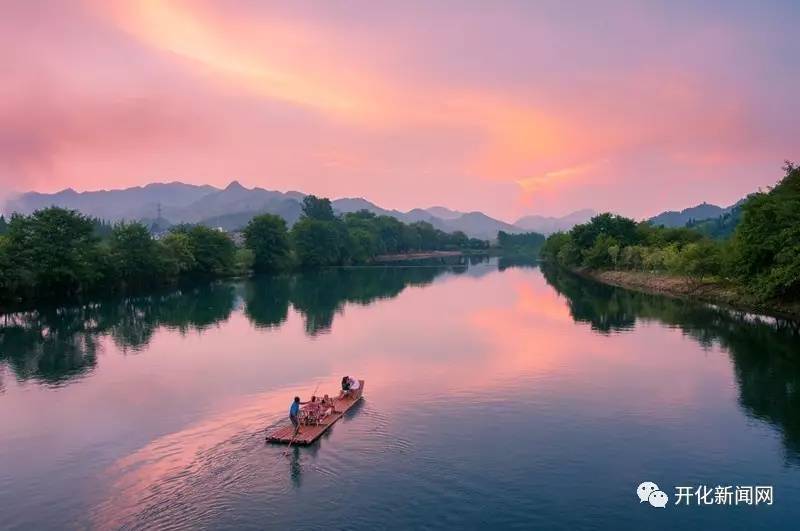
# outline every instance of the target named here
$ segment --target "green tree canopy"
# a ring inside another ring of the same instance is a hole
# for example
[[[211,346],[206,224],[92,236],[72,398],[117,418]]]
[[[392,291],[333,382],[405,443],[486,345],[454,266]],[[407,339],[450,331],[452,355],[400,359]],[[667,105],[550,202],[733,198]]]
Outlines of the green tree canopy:
[[[329,198],[320,198],[313,195],[309,195],[305,197],[304,196],[302,208],[303,216],[312,219],[323,221],[332,221],[336,218]]]
[[[55,207],[35,211],[31,216],[13,215],[8,225],[6,248],[9,257],[10,281],[14,288],[26,292],[36,289],[40,296],[46,297],[76,293],[90,286],[97,280],[99,273],[95,266],[97,251],[97,240],[93,233],[93,222],[76,211]]]
[[[261,272],[276,271],[286,266],[288,261],[290,244],[285,219],[275,215],[265,214],[253,218],[248,224],[244,231],[245,245],[253,252],[254,258],[253,266],[256,271]]]
[[[739,277],[751,282],[755,291],[764,298],[779,296],[795,299],[800,298],[800,167],[788,161],[784,167],[785,175],[777,185],[766,193],[753,194],[742,207],[742,219],[734,232],[733,243],[735,256],[733,267]]]
[[[193,252],[192,241],[187,232],[179,232],[170,232],[160,241],[162,257],[165,270],[169,276],[173,278],[192,271],[196,265],[196,261]]]
[[[342,251],[344,244],[342,232],[334,221],[324,221],[309,217],[304,217],[293,226],[291,233],[291,239],[299,264],[304,267],[315,267],[335,265],[342,263],[344,257]]]
[[[126,286],[139,288],[163,283],[165,279],[161,276],[163,264],[159,246],[152,238],[148,229],[140,223],[119,223],[113,229],[109,237],[109,250],[114,269]]]
[[[194,258],[194,263],[188,273],[193,276],[206,277],[223,276],[231,273],[234,267],[236,247],[232,240],[223,232],[200,225],[193,226],[181,225],[172,229],[173,233],[184,234],[188,237],[192,254]]]
[[[2,300],[3,296],[10,291],[10,284],[11,280],[10,273],[10,258],[8,254],[7,247],[8,246],[6,237],[0,234],[0,300]]]
[[[637,224],[632,220],[609,214],[602,214],[566,233],[553,234],[546,241],[542,253],[545,258],[569,267],[611,268],[632,269],[738,281],[738,285],[762,300],[775,299],[786,301],[800,300],[800,167],[788,161],[784,167],[785,174],[779,183],[768,191],[753,194],[737,208],[736,217],[741,216],[731,240],[715,241],[702,232],[691,228],[674,228],[654,227],[645,222]]]
[[[639,238],[636,222],[628,218],[608,213],[603,213],[592,218],[588,223],[577,225],[571,231],[572,237],[576,244],[583,249],[587,249],[593,246],[597,238],[601,235],[605,235],[612,238],[623,245],[631,245],[639,242]]]
[[[498,231],[498,244],[506,255],[517,255],[538,256],[545,243],[545,237],[541,234],[535,232],[531,232],[519,234],[510,234],[504,231]]]

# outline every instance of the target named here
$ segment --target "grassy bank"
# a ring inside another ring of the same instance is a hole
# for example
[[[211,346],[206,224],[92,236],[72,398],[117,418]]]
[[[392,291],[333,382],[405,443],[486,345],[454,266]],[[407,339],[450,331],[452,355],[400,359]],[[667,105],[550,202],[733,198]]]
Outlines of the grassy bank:
[[[680,299],[710,303],[725,306],[739,310],[795,320],[800,320],[800,303],[779,301],[761,301],[732,283],[719,280],[639,271],[605,270],[595,270],[587,268],[571,268],[574,273],[606,284],[647,293],[662,295]]]

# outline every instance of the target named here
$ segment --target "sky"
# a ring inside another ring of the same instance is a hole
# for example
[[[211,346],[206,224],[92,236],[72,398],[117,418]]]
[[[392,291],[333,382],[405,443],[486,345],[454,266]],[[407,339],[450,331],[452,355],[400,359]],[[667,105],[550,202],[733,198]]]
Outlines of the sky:
[[[796,38],[800,4],[787,1],[549,1],[415,0],[395,1],[113,0],[0,0],[0,196],[20,191],[97,190],[173,181],[224,186],[231,181],[280,191],[296,190],[328,197],[365,197],[384,207],[403,209],[441,205],[465,211],[480,210],[509,222],[524,214],[562,215],[585,207],[639,218],[705,201],[727,206],[752,191],[772,185],[780,178],[784,159],[800,160],[800,136],[797,132],[800,41]]]

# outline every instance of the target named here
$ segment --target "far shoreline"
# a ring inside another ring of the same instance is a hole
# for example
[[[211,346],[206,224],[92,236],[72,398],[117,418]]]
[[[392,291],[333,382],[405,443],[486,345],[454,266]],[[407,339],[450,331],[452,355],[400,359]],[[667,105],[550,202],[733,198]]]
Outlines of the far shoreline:
[[[485,252],[479,253],[469,253],[462,251],[452,250],[454,251],[431,251],[411,253],[403,253],[379,255],[375,256],[372,260],[372,263],[376,263],[395,262],[415,260],[439,258],[448,258],[466,256],[470,255],[489,254]]]

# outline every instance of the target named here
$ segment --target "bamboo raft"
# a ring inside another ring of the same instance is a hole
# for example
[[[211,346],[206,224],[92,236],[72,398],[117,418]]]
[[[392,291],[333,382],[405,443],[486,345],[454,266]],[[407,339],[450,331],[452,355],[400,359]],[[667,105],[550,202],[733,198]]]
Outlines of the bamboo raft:
[[[359,380],[360,386],[355,395],[351,397],[343,398],[334,398],[334,408],[335,412],[325,417],[319,424],[311,425],[306,425],[302,424],[296,438],[294,435],[294,427],[291,425],[281,427],[266,436],[266,441],[271,443],[286,444],[291,444],[297,446],[303,446],[312,444],[335,423],[344,416],[344,414],[362,399],[365,381]]]

